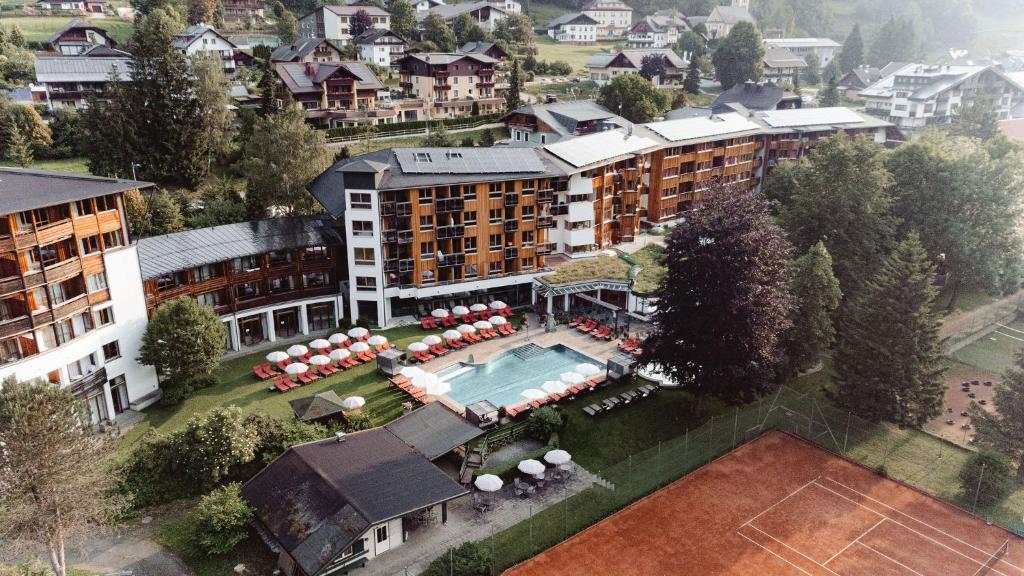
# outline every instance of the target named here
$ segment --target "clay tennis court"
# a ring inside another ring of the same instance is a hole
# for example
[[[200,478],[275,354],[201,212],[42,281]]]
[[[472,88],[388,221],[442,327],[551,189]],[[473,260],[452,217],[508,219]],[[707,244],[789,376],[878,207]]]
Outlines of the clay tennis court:
[[[787,434],[771,431],[556,546],[506,572],[510,576],[588,575],[646,575],[915,576],[1024,576],[1024,540],[956,508],[876,474]]]

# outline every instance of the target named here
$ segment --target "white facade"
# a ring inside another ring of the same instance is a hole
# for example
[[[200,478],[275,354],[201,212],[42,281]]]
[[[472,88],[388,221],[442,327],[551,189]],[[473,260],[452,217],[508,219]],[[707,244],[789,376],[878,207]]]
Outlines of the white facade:
[[[597,25],[591,22],[582,20],[571,23],[559,25],[548,29],[548,36],[557,42],[577,44],[590,44],[596,42],[597,38]]]
[[[211,28],[207,28],[203,33],[189,42],[180,50],[186,57],[191,58],[197,54],[207,54],[222,61],[225,73],[232,74],[236,69],[234,58],[235,45],[223,37]]]
[[[583,6],[582,13],[598,22],[598,38],[618,38],[625,34],[631,27],[633,10],[627,5],[617,0],[595,0]]]
[[[350,33],[352,15],[361,10],[365,11],[370,15],[372,22],[372,28],[378,30],[390,30],[390,14],[383,10],[372,6],[325,6],[319,8],[299,19],[299,38],[324,38],[335,41],[342,45],[348,45],[353,37]],[[322,20],[322,28],[318,23]]]
[[[784,48],[805,60],[808,55],[813,54],[818,58],[819,66],[823,68],[830,64],[842,46],[838,43],[828,38],[784,38],[780,39],[764,39],[765,48]]]
[[[275,312],[291,309],[298,309],[298,330],[300,334],[307,335],[311,332],[322,331],[311,325],[310,306],[321,304],[330,304],[333,308],[335,326],[339,324],[343,316],[343,294],[332,295],[293,300],[268,306],[247,309],[236,313],[220,316],[228,334],[228,348],[232,350],[241,350],[248,345],[245,325],[247,320],[257,319],[262,323],[263,329],[262,339],[251,345],[260,346],[266,343],[272,343],[285,337],[278,333],[276,327]]]
[[[157,399],[158,381],[154,367],[139,364],[135,360],[140,352],[143,335],[148,321],[136,247],[129,246],[102,253],[110,299],[91,308],[94,317],[100,312],[108,309],[112,312],[113,322],[96,328],[64,344],[0,368],[0,381],[11,376],[22,382],[38,378],[51,380],[64,386],[73,386],[87,380],[101,369],[105,371],[105,381],[84,395],[95,421],[114,419],[117,412],[129,408],[142,409]],[[116,411],[113,384],[116,388],[123,378],[124,397],[118,398]],[[104,353],[105,348],[112,352],[109,356]]]

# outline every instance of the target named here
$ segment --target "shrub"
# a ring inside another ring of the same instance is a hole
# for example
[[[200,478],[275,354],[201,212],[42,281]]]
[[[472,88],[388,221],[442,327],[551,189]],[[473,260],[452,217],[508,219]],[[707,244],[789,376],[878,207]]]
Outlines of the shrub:
[[[547,406],[534,411],[529,417],[526,423],[526,435],[546,442],[552,434],[561,428],[563,421],[563,416],[553,407]]]
[[[368,429],[373,427],[372,420],[372,415],[369,410],[364,409],[361,413],[348,415],[346,417],[345,432],[354,432]]]
[[[226,553],[247,537],[247,525],[252,516],[252,510],[240,494],[240,483],[231,483],[202,497],[194,514],[197,542],[208,555],[218,555]]]
[[[998,452],[984,449],[971,455],[961,470],[960,477],[962,496],[966,503],[973,504],[977,496],[977,506],[983,509],[989,508],[999,503],[1006,498],[1013,489],[1015,476],[1013,466],[1009,458]]]
[[[424,576],[490,576],[492,561],[489,549],[479,542],[471,541],[463,544],[451,551],[446,551],[433,560],[422,574]]]

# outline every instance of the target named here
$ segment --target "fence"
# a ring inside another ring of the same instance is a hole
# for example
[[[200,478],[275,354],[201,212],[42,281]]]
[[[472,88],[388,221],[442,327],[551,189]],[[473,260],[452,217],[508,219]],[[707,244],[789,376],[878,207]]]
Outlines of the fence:
[[[326,142],[331,143],[345,143],[356,142],[367,139],[376,139],[386,137],[393,137],[423,135],[427,133],[428,128],[436,129],[442,126],[448,130],[472,128],[476,128],[499,121],[503,114],[491,114],[444,120],[428,121],[415,121],[387,124],[379,124],[372,127],[370,133],[367,126],[336,128],[331,128],[326,131]]]

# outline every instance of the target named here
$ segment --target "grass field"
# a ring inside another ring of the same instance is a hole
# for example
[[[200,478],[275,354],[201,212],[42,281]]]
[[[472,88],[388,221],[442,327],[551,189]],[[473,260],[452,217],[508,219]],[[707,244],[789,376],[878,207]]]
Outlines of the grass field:
[[[387,148],[416,147],[422,146],[423,136],[389,139],[372,139],[368,141],[350,142],[343,145],[349,149],[352,155],[362,154]],[[496,140],[507,138],[507,132],[502,128],[497,129],[481,129],[459,132],[449,132],[457,147],[465,137],[472,138],[475,143],[479,142],[481,136],[485,131],[490,130]]]
[[[28,42],[46,42],[52,34],[69,22],[72,18],[68,16],[5,16],[0,24],[7,29],[11,29],[15,24],[21,28]],[[114,17],[109,17],[102,19],[91,19],[90,23],[105,29],[117,42],[122,43],[126,42],[133,32],[133,24]]]
[[[47,170],[87,174],[89,173],[86,159],[82,157],[57,160],[35,160],[29,169]],[[7,167],[15,167],[15,164],[6,160],[1,160],[0,166]]]
[[[536,28],[545,28],[550,21],[571,11],[566,8],[552,4],[537,2],[530,2],[528,1],[524,3],[524,11],[528,13],[534,23]]]
[[[613,50],[614,44],[610,43],[601,43],[589,46],[570,45],[557,43],[548,37],[537,36],[536,42],[538,50],[537,59],[551,62],[556,61],[564,61],[570,64],[577,74],[583,74],[585,70],[585,65],[592,55],[605,51]]]
[[[958,361],[1000,374],[1013,365],[1015,356],[1024,349],[1024,321],[1018,320],[1006,325],[997,325],[995,330],[954,353],[953,357]]]

